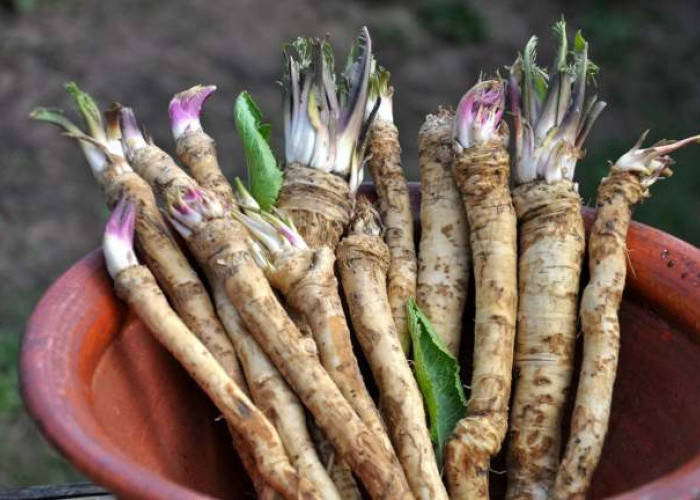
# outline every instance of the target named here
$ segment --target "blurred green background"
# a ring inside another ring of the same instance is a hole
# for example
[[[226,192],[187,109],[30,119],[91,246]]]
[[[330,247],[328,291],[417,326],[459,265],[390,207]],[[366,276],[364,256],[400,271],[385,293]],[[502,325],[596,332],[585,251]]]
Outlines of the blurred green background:
[[[644,129],[651,128],[650,139],[677,138],[700,130],[700,90],[697,83],[700,64],[700,7],[692,2],[618,1],[614,2],[414,0],[407,2],[332,0],[321,2],[309,0],[189,0],[156,1],[0,0],[0,161],[2,176],[0,183],[0,291],[0,488],[75,480],[77,474],[46,445],[23,410],[18,391],[16,360],[22,331],[29,314],[45,288],[72,263],[98,244],[106,214],[101,196],[77,147],[51,127],[29,122],[26,115],[37,104],[71,108],[61,84],[74,79],[105,104],[114,99],[135,106],[140,119],[161,146],[172,148],[165,107],[173,93],[197,83],[216,83],[220,89],[205,108],[205,127],[217,140],[227,175],[242,173],[242,158],[232,122],[232,100],[242,89],[250,89],[273,126],[273,145],[280,151],[280,90],[275,83],[281,72],[280,44],[296,35],[331,35],[333,41],[344,51],[362,24],[369,25],[379,61],[392,71],[395,90],[395,114],[401,133],[404,162],[411,179],[418,179],[415,136],[424,116],[441,105],[454,105],[483,71],[491,72],[511,63],[531,33],[541,35],[540,60],[549,62],[552,50],[549,26],[564,13],[571,28],[582,28],[591,45],[590,55],[602,68],[597,93],[610,104],[588,140],[586,158],[580,162],[577,174],[584,200],[592,204],[596,185],[612,161],[632,145]],[[676,176],[653,187],[653,200],[637,209],[634,218],[661,228],[699,246],[700,235],[700,146],[677,153]]]

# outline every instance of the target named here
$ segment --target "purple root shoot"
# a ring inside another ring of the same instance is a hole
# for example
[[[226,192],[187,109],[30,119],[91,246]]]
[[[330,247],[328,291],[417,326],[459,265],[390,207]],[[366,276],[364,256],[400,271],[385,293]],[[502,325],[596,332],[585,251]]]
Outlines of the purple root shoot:
[[[203,104],[216,89],[216,85],[204,86],[198,85],[175,95],[169,105],[169,113],[173,135],[176,141],[188,131],[201,130],[200,115]]]
[[[134,113],[133,109],[128,107],[123,107],[120,111],[120,122],[124,149],[130,157],[138,150],[147,145],[146,141],[140,129]]]
[[[103,239],[103,250],[108,271],[113,280],[121,271],[138,264],[134,249],[134,232],[136,216],[136,205],[134,201],[123,194],[112,212],[106,226]]]
[[[480,82],[464,95],[459,104],[456,113],[454,135],[464,149],[481,142],[503,139],[500,126],[505,109],[505,89],[502,81],[492,80]]]

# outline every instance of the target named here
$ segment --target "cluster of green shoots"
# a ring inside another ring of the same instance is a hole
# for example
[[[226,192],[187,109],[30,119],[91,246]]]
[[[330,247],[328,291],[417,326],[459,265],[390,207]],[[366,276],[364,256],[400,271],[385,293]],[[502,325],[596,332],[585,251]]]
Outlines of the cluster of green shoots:
[[[105,113],[105,124],[96,102],[73,82],[69,82],[64,87],[73,98],[84,122],[85,130],[83,130],[66,117],[60,109],[38,108],[31,113],[30,118],[56,125],[64,129],[66,136],[77,139],[96,179],[100,181],[107,167],[116,168],[121,173],[132,170],[125,157],[122,145],[122,134],[119,117],[121,106],[114,102]]]
[[[537,37],[531,37],[524,50],[511,67],[510,78],[511,106],[514,122],[515,144],[515,168],[516,180],[519,184],[543,178],[548,183],[573,179],[576,163],[582,155],[582,146],[593,124],[606,105],[594,95],[586,98],[586,82],[598,72],[598,67],[588,59],[588,44],[579,30],[575,35],[572,50],[569,52],[565,21],[561,19],[553,28],[558,44],[554,60],[548,72],[536,65],[536,53]]]
[[[391,74],[387,69],[381,66],[377,65],[373,58],[369,86],[369,93],[365,113],[365,119],[371,121],[374,119],[384,121],[390,123],[394,123],[393,110],[393,99],[394,89],[389,83]]]
[[[284,46],[285,70],[283,78],[285,158],[287,164],[295,163],[338,175],[348,180],[352,193],[361,184],[366,132],[370,124],[365,117],[372,63],[371,41],[367,29],[363,28],[350,51],[343,71],[336,76],[333,50],[328,40],[301,37]]]

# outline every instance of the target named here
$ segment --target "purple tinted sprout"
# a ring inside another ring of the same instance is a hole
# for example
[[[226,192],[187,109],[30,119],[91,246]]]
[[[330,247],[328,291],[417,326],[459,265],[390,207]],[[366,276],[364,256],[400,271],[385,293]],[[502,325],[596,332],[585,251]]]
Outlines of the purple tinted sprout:
[[[176,229],[183,237],[188,238],[199,225],[209,220],[224,217],[224,210],[222,206],[214,196],[199,188],[195,187],[186,186],[181,188],[176,196],[170,195],[166,201],[167,208],[166,215]]]
[[[308,249],[308,246],[301,235],[297,231],[295,227],[286,223],[282,218],[275,214],[271,214],[263,211],[261,214],[262,218],[271,226],[272,226],[281,237],[293,247],[299,249]]]
[[[292,218],[288,216],[272,205],[270,213],[276,217],[289,227],[296,233],[299,232],[294,223]]]
[[[454,136],[462,148],[468,148],[481,143],[497,141],[506,146],[508,139],[507,130],[501,121],[505,108],[505,83],[499,79],[478,82],[474,87],[463,96],[457,108],[454,126]]]
[[[123,146],[124,150],[130,158],[133,157],[134,153],[147,145],[147,143],[140,129],[133,109],[128,107],[122,107],[119,112],[121,130]]]
[[[106,226],[103,238],[103,250],[108,271],[113,280],[121,272],[130,267],[139,265],[134,250],[134,232],[136,216],[136,206],[133,199],[128,199],[123,194],[112,212]]]
[[[198,85],[175,95],[170,102],[169,107],[169,113],[171,124],[171,130],[176,141],[187,132],[192,131],[201,130],[200,115],[203,104],[213,93],[217,87],[213,85],[207,86]]]
[[[673,165],[673,160],[669,155],[675,151],[689,144],[700,142],[700,134],[676,141],[663,140],[658,142],[652,146],[647,148],[640,148],[648,133],[648,129],[642,135],[633,147],[616,161],[613,168],[624,171],[634,172],[640,174],[642,185],[648,187],[661,177],[671,176],[672,172],[669,166]]]

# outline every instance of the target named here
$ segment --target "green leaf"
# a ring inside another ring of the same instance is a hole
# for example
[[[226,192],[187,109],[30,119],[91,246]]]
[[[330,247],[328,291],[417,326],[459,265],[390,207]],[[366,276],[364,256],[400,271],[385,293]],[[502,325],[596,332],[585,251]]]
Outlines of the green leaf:
[[[466,414],[467,402],[460,379],[459,364],[449,351],[435,331],[430,321],[420,309],[413,298],[408,298],[407,307],[409,319],[409,329],[412,339],[416,378],[428,410],[430,425],[430,431],[439,465],[441,464],[445,445],[456,425]]]
[[[105,131],[102,122],[101,113],[97,104],[93,98],[85,92],[74,82],[67,82],[64,86],[66,90],[73,98],[84,120],[87,129],[88,135],[96,139],[101,140],[105,140]]]
[[[270,125],[262,123],[262,113],[248,92],[244,90],[236,99],[234,112],[237,129],[243,143],[248,175],[249,189],[252,195],[261,206],[263,210],[269,211],[276,201],[284,177],[278,166],[277,161],[269,145]]]
[[[568,51],[568,43],[565,18],[564,20],[563,15],[560,20],[554,24],[552,30],[558,44],[554,62],[550,71],[554,74],[555,71],[566,69],[566,59]]]
[[[587,43],[582,34],[581,30],[577,30],[577,31],[574,38],[573,50],[576,54],[577,53],[583,52],[586,48],[586,43]]]
[[[62,128],[67,132],[77,134],[83,133],[82,130],[63,114],[63,111],[59,109],[39,107],[32,111],[29,116],[32,119],[56,125]]]

